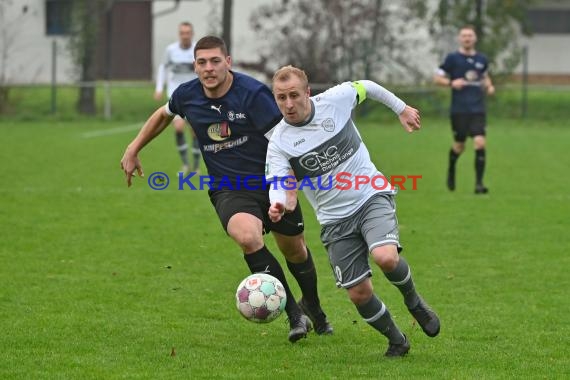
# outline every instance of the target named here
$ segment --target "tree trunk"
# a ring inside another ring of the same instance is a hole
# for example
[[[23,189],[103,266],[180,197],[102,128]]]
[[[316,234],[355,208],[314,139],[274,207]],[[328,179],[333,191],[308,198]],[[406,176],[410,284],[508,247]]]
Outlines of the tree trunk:
[[[483,45],[484,36],[483,13],[483,0],[476,0],[475,25],[475,31],[477,35],[477,38],[479,46]]]
[[[77,109],[81,114],[96,115],[95,88],[94,83],[96,78],[95,71],[95,51],[97,44],[96,38],[97,34],[97,27],[100,20],[99,15],[97,2],[83,0],[83,11],[81,15],[82,21],[82,30],[83,36],[81,46],[83,50],[81,57],[81,73],[80,80],[79,97],[77,105]]]
[[[222,24],[223,26],[222,37],[226,44],[229,54],[231,54],[232,48],[231,49],[232,41],[232,35],[231,31],[232,25],[232,12],[233,0],[224,0],[223,5],[223,17]]]

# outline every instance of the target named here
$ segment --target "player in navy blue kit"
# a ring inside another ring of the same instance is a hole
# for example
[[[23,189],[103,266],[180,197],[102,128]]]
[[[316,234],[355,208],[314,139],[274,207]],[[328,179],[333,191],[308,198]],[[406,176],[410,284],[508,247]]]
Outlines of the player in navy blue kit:
[[[271,274],[283,283],[287,294],[286,310],[290,324],[289,341],[294,342],[306,336],[313,322],[317,334],[331,334],[333,330],[320,306],[317,288],[317,275],[310,252],[305,243],[303,218],[294,192],[289,192],[286,218],[274,224],[266,213],[269,206],[269,187],[264,185],[265,163],[268,141],[264,135],[282,119],[270,89],[266,85],[248,76],[230,70],[231,60],[224,41],[217,37],[207,36],[197,42],[195,50],[195,70],[199,78],[183,84],[176,89],[166,106],[158,109],[148,120],[138,135],[128,147],[121,162],[129,187],[136,170],[142,176],[142,169],[137,153],[170,123],[175,114],[187,120],[195,131],[205,163],[212,180],[209,197],[227,234],[239,245],[244,254],[244,258],[252,273],[262,272]],[[264,244],[263,233],[272,231],[277,244],[284,255],[289,269],[299,284],[304,297],[297,304],[279,263]],[[244,189],[243,178],[251,176],[246,185],[259,190]]]
[[[455,168],[457,160],[465,148],[466,137],[473,137],[475,152],[475,165],[476,177],[475,194],[486,194],[488,190],[483,183],[483,178],[486,160],[485,144],[486,120],[485,95],[493,95],[495,90],[488,72],[488,62],[486,57],[475,50],[477,38],[474,28],[470,26],[466,26],[460,29],[459,36],[460,47],[458,51],[448,54],[434,78],[435,83],[442,86],[452,87],[451,122],[454,138],[454,142],[449,153],[449,163],[447,179],[447,185],[450,191],[455,190]]]

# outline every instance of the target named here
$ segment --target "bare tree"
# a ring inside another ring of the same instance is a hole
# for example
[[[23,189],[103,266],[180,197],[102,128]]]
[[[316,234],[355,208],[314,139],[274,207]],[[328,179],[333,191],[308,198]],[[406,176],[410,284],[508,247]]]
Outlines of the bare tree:
[[[255,68],[268,74],[282,64],[290,64],[302,66],[313,82],[327,83],[338,82],[351,78],[368,76],[372,77],[387,76],[396,72],[402,75],[416,76],[420,73],[411,65],[407,64],[405,53],[418,45],[419,38],[411,32],[418,21],[410,10],[402,4],[380,0],[282,0],[281,3],[262,6],[254,12],[250,21],[261,45],[260,58],[257,62],[239,63],[249,68]]]
[[[69,45],[70,52],[78,73],[80,83],[79,94],[77,105],[77,109],[80,113],[92,115],[96,113],[95,92],[95,88],[93,84],[96,79],[95,60],[95,55],[97,47],[99,27],[106,6],[112,6],[113,0],[73,0],[73,4]]]

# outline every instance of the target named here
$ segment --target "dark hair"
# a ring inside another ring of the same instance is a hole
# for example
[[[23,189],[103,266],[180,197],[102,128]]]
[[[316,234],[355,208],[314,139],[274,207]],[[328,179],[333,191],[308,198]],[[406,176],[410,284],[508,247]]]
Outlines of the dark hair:
[[[211,36],[206,36],[201,38],[196,44],[194,51],[195,57],[197,51],[203,49],[210,49],[219,48],[224,56],[228,57],[228,52],[227,47],[223,39],[215,36],[209,35]]]
[[[186,26],[193,28],[193,27],[192,23],[191,23],[187,21],[184,21],[180,23],[179,26],[179,27]]]

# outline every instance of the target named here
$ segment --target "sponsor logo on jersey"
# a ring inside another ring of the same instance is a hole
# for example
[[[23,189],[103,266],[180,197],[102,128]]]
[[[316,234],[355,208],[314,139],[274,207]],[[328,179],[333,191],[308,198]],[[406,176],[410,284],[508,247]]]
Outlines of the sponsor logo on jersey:
[[[321,124],[321,125],[325,131],[329,132],[333,132],[335,129],[335,124],[333,119],[331,118],[326,118]]]
[[[465,79],[468,81],[475,81],[477,80],[479,75],[478,75],[477,71],[473,70],[470,70],[465,73]]]
[[[386,238],[388,239],[399,240],[398,235],[392,234],[386,234]]]
[[[312,178],[327,173],[335,168],[342,163],[350,159],[358,151],[361,141],[350,119],[344,128],[341,128],[340,132],[328,139],[324,142],[310,151],[298,157],[292,157],[289,161],[293,170],[298,178],[307,176]]]
[[[220,123],[211,124],[207,129],[207,133],[210,138],[215,141],[223,141],[227,139],[231,136],[231,130],[228,122],[224,121]]]
[[[299,158],[299,164],[305,169],[309,171],[314,171],[319,169],[324,170],[329,170],[337,166],[340,161],[340,155],[338,152],[338,147],[334,145],[327,147],[321,151],[315,151],[307,153]]]
[[[294,141],[294,145],[293,146],[295,147],[305,142],[305,140],[303,137],[302,139],[295,142]]]
[[[242,120],[246,119],[246,115],[243,113],[236,113],[233,111],[228,111],[228,112],[227,116],[230,121],[239,120],[241,119]]]
[[[244,144],[248,141],[248,136],[244,136],[235,140],[225,141],[222,143],[218,143],[214,144],[204,145],[203,150],[205,152],[217,153],[218,152],[222,150],[230,149]]]
[[[211,105],[211,107],[210,108],[217,111],[221,116],[221,109],[222,105],[218,105],[217,108],[215,105]]]

